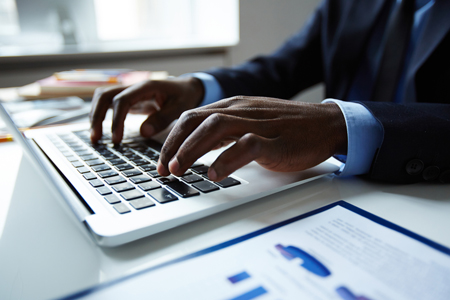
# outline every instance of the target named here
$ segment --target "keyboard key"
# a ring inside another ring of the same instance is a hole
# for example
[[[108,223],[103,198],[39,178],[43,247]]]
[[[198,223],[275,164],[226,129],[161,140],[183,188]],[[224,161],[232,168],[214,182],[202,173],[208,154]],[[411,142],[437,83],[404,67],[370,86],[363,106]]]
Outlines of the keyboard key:
[[[91,138],[86,138],[88,139],[83,139],[83,141],[85,141],[90,147],[95,149],[96,151],[103,150],[107,150],[106,147],[106,145],[102,142],[94,144],[93,145],[90,139]]]
[[[157,183],[157,182],[151,181],[153,182],[149,182],[143,183],[138,185],[139,188],[145,191],[153,190],[154,189],[161,188],[160,184]]]
[[[228,177],[219,182],[217,182],[215,183],[221,187],[225,188],[241,184],[239,181],[231,177]]]
[[[201,166],[197,167],[194,168],[193,166],[191,169],[192,171],[198,174],[204,174],[208,172],[209,166]]]
[[[124,177],[118,176],[114,176],[116,177],[111,177],[107,179],[105,179],[105,181],[108,185],[112,185],[126,182],[126,179],[122,178]]]
[[[122,174],[127,177],[135,176],[140,175],[142,175],[142,172],[136,169],[131,170],[123,171]]]
[[[103,182],[101,180],[97,179],[93,180],[92,179],[89,183],[94,187],[96,188],[102,186],[104,186]]]
[[[87,150],[87,149],[84,145],[76,143],[74,144],[68,144],[71,149],[76,152],[78,151]]]
[[[72,156],[72,153],[68,151],[63,151],[61,152],[64,156],[69,157],[67,156]]]
[[[196,168],[202,166],[203,166],[205,165],[199,162],[195,162],[191,167],[192,168]]]
[[[67,133],[64,133],[56,135],[60,138],[64,140],[64,139],[72,137],[71,136],[71,134]]]
[[[148,164],[148,161],[144,159],[140,158],[136,158],[138,159],[133,159],[132,162],[132,164],[136,165],[134,166],[139,166],[143,165]]]
[[[86,161],[98,159],[98,156],[94,154],[90,154],[88,155],[84,155],[79,157],[84,161]]]
[[[62,152],[64,151],[68,151],[68,148],[64,145],[60,143],[55,143],[54,141],[53,145],[54,144],[56,148]]]
[[[109,163],[115,166],[118,165],[124,164],[127,162],[122,159],[118,158],[117,159],[113,159],[109,160]]]
[[[142,151],[144,155],[149,156],[158,156],[160,155],[149,148],[147,150],[143,151]]]
[[[92,151],[88,150],[81,150],[79,151],[74,151],[76,154],[80,156],[92,154]]]
[[[143,148],[143,146],[137,142],[136,142],[131,139],[127,142],[126,140],[125,143],[122,139],[122,144],[125,145],[130,148],[135,150]]]
[[[97,192],[101,194],[99,195],[105,195],[112,194],[111,190],[109,190],[109,188],[105,186],[99,188],[98,187]]]
[[[95,166],[99,165],[104,164],[103,160],[97,159],[93,160],[86,161],[86,164],[89,166]]]
[[[158,161],[159,157],[159,155],[152,153],[151,154],[147,154],[144,156],[148,159],[149,159],[153,161]]]
[[[96,150],[99,154],[104,155],[114,154],[110,151],[110,150],[106,148],[102,145],[102,147],[96,147],[98,146],[93,147],[97,149]]]
[[[89,137],[89,131],[87,130],[80,130],[78,131],[73,131],[72,133],[77,136],[81,138],[82,137]]]
[[[110,152],[106,154],[102,154],[102,157],[107,160],[110,160],[117,159],[120,157]]]
[[[132,142],[127,144],[127,146],[135,150],[139,151],[143,151],[147,150],[148,147],[134,140]]]
[[[153,180],[152,179],[145,175],[141,175],[139,176],[135,176],[130,178],[130,181],[135,184],[138,184],[146,182]]]
[[[79,161],[76,161],[72,162],[72,165],[76,168],[82,167],[85,165],[81,162]]]
[[[141,199],[131,200],[129,203],[137,210],[149,207],[155,206],[155,203],[148,198],[139,198]]]
[[[189,170],[187,170],[182,176],[189,175],[193,173]]]
[[[91,168],[96,172],[102,172],[100,171],[110,170],[110,167],[105,164],[102,165],[94,166]]]
[[[110,149],[108,149],[105,145],[99,144],[94,147],[99,154],[104,155],[113,154]]]
[[[76,169],[82,174],[90,172],[90,169],[86,167],[80,167]]]
[[[184,198],[195,196],[200,194],[197,190],[182,182],[178,181],[174,181],[174,182],[167,183],[167,188],[174,192],[178,195]]]
[[[123,153],[121,154],[129,159],[129,160],[138,159],[141,157],[137,155],[133,152],[126,152],[128,153]]]
[[[113,190],[114,190],[119,193],[130,190],[135,189],[134,185],[131,184],[127,182],[125,183],[123,183],[115,185],[112,186]]]
[[[177,200],[179,199],[174,195],[169,192],[166,189],[162,188],[160,189],[151,190],[148,194],[150,196],[154,199],[160,203],[165,203]]]
[[[137,154],[144,155],[145,155],[146,149],[145,147],[136,147],[132,149],[135,150]]]
[[[128,164],[124,164],[120,165],[116,165],[115,167],[118,171],[122,171],[131,169],[135,169],[134,168],[132,165]]]
[[[88,173],[83,174],[83,176],[86,180],[90,180],[98,178],[95,176],[96,175],[90,172],[86,172]]]
[[[149,165],[142,165],[138,168],[144,172],[146,172],[156,170],[156,166],[151,164],[147,164]]]
[[[196,188],[202,192],[204,193],[208,193],[212,191],[219,190],[219,187],[218,187],[214,184],[210,182],[206,181],[201,181],[203,182],[194,183],[192,186]]]
[[[164,177],[158,178],[157,181],[162,184],[169,184],[167,183],[178,181],[178,179],[170,175],[166,177]]]
[[[106,171],[105,171],[97,173],[101,178],[105,178],[112,177],[118,175],[118,173],[112,170],[108,170]]]
[[[103,198],[109,203],[112,204],[120,203],[121,201],[117,196],[113,195],[109,195]]]
[[[192,175],[188,175],[181,177],[181,180],[187,183],[193,183],[201,181],[203,181],[203,178],[195,174],[190,174]]]
[[[128,213],[131,211],[127,206],[127,205],[123,203],[121,203],[113,205],[114,209],[119,213],[121,214]]]
[[[120,153],[124,154],[125,153],[132,153],[128,147],[120,146],[114,146],[114,150],[115,150]]]
[[[78,161],[78,158],[74,156],[70,155],[72,156],[68,156],[65,158],[67,158],[69,162],[74,162]]]
[[[144,194],[143,194],[137,190],[132,190],[130,191],[122,192],[120,195],[126,200],[128,201],[131,200],[144,197]]]
[[[202,177],[208,180],[210,180],[209,175],[208,177],[207,173],[203,174],[201,174]]]
[[[161,177],[157,171],[158,170],[154,170],[146,173],[153,178],[156,178]]]

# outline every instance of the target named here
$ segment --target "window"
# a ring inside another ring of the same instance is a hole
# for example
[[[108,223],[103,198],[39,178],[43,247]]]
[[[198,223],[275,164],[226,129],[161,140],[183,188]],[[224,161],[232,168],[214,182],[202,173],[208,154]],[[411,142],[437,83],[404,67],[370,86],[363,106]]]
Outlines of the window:
[[[233,46],[239,41],[238,16],[238,0],[76,0],[0,0],[0,56],[11,56],[71,53],[112,52],[145,50],[154,50]]]

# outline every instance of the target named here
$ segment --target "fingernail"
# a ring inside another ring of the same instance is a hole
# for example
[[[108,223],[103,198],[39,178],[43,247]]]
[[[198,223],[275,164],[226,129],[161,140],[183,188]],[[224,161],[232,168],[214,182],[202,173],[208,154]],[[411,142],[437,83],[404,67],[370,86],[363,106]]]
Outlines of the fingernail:
[[[143,124],[141,130],[141,134],[145,137],[149,137],[153,135],[155,131],[154,127],[150,124]]]
[[[208,176],[210,180],[215,181],[216,181],[217,178],[217,174],[215,170],[214,169],[210,167],[208,171]]]
[[[176,157],[174,157],[169,163],[169,170],[171,173],[175,173],[179,170],[180,166],[178,161]]]

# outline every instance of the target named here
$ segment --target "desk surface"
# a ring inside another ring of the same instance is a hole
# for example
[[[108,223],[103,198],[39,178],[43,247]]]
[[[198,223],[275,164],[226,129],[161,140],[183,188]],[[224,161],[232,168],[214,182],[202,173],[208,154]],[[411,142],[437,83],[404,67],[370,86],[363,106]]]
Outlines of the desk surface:
[[[450,226],[450,185],[431,184],[395,185],[378,183],[353,177],[347,178],[325,178],[297,187],[177,228],[116,248],[100,248],[89,239],[85,229],[69,215],[55,197],[50,194],[16,143],[0,143],[0,299],[47,299],[65,295],[90,286],[135,272],[166,260],[216,244],[306,212],[341,199],[444,245],[450,248],[450,236],[447,231]]]

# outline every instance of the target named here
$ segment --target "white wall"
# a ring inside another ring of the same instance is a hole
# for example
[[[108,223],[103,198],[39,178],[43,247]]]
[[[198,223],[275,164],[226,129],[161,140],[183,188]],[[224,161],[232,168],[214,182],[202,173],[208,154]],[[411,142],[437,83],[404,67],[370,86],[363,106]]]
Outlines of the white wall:
[[[145,70],[166,70],[173,75],[178,75],[189,72],[197,71],[217,66],[224,66],[239,63],[256,54],[267,53],[275,49],[287,38],[299,29],[320,1],[316,0],[240,0],[240,43],[226,54],[216,52],[200,54],[177,55],[173,54],[167,57],[161,55],[155,56],[142,55],[137,56],[132,54],[115,58],[110,56],[105,58],[99,57],[88,60],[55,61],[49,62],[44,59],[31,63],[24,63],[4,64],[0,69],[0,87],[15,86],[23,85],[48,76],[57,71],[75,68],[131,68]],[[322,87],[317,87],[302,94],[299,98],[305,101],[316,102],[322,100]]]
[[[240,36],[241,40],[240,44],[232,49],[230,55],[230,61],[234,64],[241,62],[248,58],[257,54],[269,53],[277,48],[290,36],[298,31],[306,21],[321,1],[322,0],[240,0]],[[294,99],[310,102],[320,102],[323,98],[323,88],[321,85],[304,92]]]

